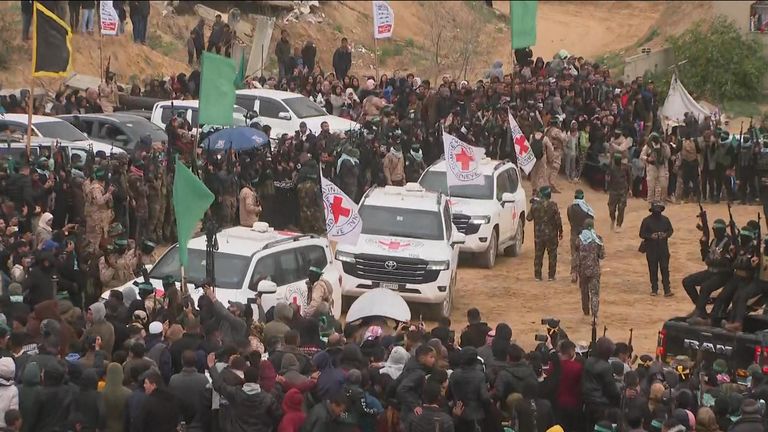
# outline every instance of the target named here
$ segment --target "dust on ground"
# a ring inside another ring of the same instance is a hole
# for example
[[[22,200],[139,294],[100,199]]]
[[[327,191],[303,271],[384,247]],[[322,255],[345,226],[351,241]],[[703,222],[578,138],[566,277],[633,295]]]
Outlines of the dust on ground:
[[[644,255],[638,252],[640,222],[649,214],[646,200],[629,198],[622,233],[611,232],[607,206],[608,194],[590,189],[584,185],[571,185],[562,177],[559,182],[562,194],[553,194],[553,199],[558,205],[564,221],[564,238],[558,250],[557,280],[553,282],[537,282],[533,276],[533,224],[526,224],[526,241],[519,258],[498,257],[494,270],[480,269],[471,264],[463,264],[459,269],[458,281],[451,318],[457,335],[466,324],[466,310],[477,306],[486,322],[493,327],[500,322],[507,322],[513,328],[513,337],[523,348],[533,348],[535,333],[543,333],[542,318],[557,317],[573,341],[589,342],[591,334],[591,318],[582,315],[578,285],[570,282],[570,257],[568,239],[570,231],[565,213],[567,206],[571,204],[574,190],[579,187],[584,189],[587,201],[596,212],[595,226],[605,243],[606,257],[602,263],[601,294],[597,337],[602,336],[603,326],[607,326],[607,336],[616,341],[627,341],[630,327],[634,329],[633,343],[636,353],[654,353],[658,333],[665,319],[689,313],[694,307],[682,288],[681,281],[684,275],[704,269],[699,252],[699,239],[701,234],[696,228],[698,209],[697,203],[668,205],[664,214],[671,219],[675,232],[670,240],[670,277],[674,297],[651,297],[647,265]],[[737,226],[742,226],[750,219],[756,219],[760,206],[734,206],[732,210]],[[710,222],[717,218],[728,220],[726,204],[704,204]],[[530,183],[525,183],[526,190],[530,191]]]

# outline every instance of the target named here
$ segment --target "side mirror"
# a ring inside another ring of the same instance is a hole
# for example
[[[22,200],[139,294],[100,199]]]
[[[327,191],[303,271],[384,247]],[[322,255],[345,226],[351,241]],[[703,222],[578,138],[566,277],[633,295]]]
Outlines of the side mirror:
[[[292,117],[291,116],[289,112],[281,112],[278,114],[278,118],[284,120],[291,120]]]
[[[258,285],[257,289],[257,293],[262,294],[275,294],[277,291],[277,286],[275,282],[267,280],[262,280]]]
[[[516,200],[514,194],[512,193],[507,192],[502,194],[501,201],[502,205],[506,204],[507,203],[515,203]]]
[[[466,240],[466,235],[460,232],[456,231],[452,234],[451,246],[460,245],[465,244]]]

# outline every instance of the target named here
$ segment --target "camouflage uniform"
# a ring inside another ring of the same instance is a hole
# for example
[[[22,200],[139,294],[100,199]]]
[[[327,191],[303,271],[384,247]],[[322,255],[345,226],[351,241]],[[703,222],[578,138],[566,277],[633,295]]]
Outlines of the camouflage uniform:
[[[328,304],[331,310],[333,307],[333,288],[330,282],[323,278],[321,278],[312,285],[312,293],[307,306],[303,311],[303,317],[312,317],[320,304],[324,302]]]
[[[542,272],[543,258],[545,251],[548,252],[549,262],[549,279],[555,279],[557,263],[557,250],[559,239],[563,232],[561,217],[556,203],[548,199],[536,199],[532,205],[526,219],[534,222],[534,244],[535,248],[534,267],[535,278],[542,279]]]
[[[305,162],[299,171],[296,179],[299,204],[299,228],[304,233],[310,233],[321,234],[325,232],[325,221],[318,181],[319,181],[319,168],[313,159]]]
[[[138,242],[145,237],[148,230],[149,219],[148,196],[148,189],[143,175],[133,171],[128,178],[128,187],[129,193],[132,203],[134,218],[132,222],[133,226],[134,237]]]
[[[98,262],[99,274],[99,279],[102,285],[102,290],[104,291],[121,286],[122,284],[117,277],[117,262],[119,259],[118,255],[114,254],[112,250],[109,250],[105,255],[100,258]]]
[[[239,220],[241,226],[252,227],[254,223],[259,221],[259,217],[262,211],[258,197],[252,187],[246,186],[241,189],[239,196]]]
[[[599,306],[600,270],[600,260],[604,259],[604,248],[601,237],[597,236],[598,240],[590,239],[586,241],[580,236],[576,244],[576,262],[581,299],[582,310],[584,315],[591,314],[593,318],[597,319]]]
[[[222,170],[217,175],[220,184],[219,209],[219,222],[222,227],[227,227],[240,224],[236,217],[238,208],[237,197],[238,190],[236,184],[235,176]]]
[[[629,180],[631,177],[629,165],[622,162],[618,166],[615,161],[608,169],[607,188],[609,193],[608,206],[611,222],[611,226],[616,226],[620,228],[623,224],[626,205],[629,188]]]
[[[148,206],[149,230],[148,234],[154,241],[162,241],[162,229],[164,221],[165,207],[164,174],[157,171],[148,183]]]

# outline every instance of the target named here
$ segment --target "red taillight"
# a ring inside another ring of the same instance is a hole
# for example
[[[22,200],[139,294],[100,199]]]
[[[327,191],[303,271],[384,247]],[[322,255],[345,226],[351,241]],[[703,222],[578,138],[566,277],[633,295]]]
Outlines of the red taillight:
[[[663,360],[666,354],[665,350],[666,338],[666,330],[662,329],[658,334],[657,346],[656,355],[657,360]]]
[[[763,350],[761,346],[756,346],[754,350],[754,363],[759,364],[757,365],[761,364],[761,357]]]

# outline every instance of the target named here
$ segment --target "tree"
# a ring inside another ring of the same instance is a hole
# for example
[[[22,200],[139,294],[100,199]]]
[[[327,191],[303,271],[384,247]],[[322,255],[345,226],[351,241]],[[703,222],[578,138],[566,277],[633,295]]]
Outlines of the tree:
[[[709,24],[698,22],[680,35],[671,37],[670,42],[676,61],[684,63],[677,68],[681,81],[694,92],[720,103],[726,100],[753,100],[764,91],[762,85],[765,72],[768,68],[768,60],[764,55],[761,43],[749,37],[745,37],[730,20],[720,16]]]

